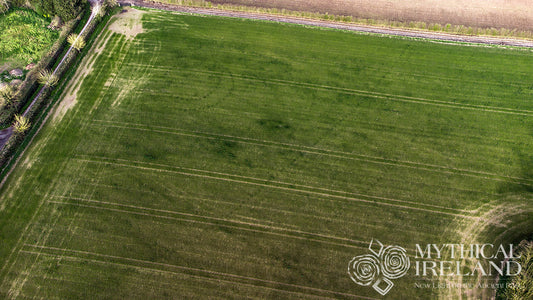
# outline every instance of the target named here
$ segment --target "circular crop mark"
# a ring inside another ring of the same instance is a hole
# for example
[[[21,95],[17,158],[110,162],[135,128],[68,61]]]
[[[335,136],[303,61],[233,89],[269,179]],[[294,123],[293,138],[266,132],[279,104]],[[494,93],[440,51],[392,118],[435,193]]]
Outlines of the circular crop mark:
[[[403,248],[396,246],[390,246],[385,248],[381,256],[381,269],[384,276],[390,279],[396,279],[401,277],[405,275],[409,269],[410,265],[410,262],[406,252]]]
[[[352,280],[356,283],[363,286],[367,286],[373,283],[378,277],[380,273],[379,261],[374,255],[368,254],[355,257],[350,261],[348,268],[348,272]]]

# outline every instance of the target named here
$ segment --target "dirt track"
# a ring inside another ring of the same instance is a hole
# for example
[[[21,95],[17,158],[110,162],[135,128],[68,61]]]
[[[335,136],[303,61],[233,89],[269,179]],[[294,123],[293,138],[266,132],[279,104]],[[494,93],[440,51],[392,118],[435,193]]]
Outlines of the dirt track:
[[[119,0],[118,2],[123,5],[127,5],[131,4],[136,6],[161,9],[165,10],[199,14],[219,16],[243,18],[272,21],[304,25],[309,26],[314,26],[378,34],[391,35],[445,41],[497,45],[525,47],[533,48],[533,41],[507,38],[499,38],[476,36],[469,36],[427,32],[398,29],[389,29],[378,27],[355,25],[337,22],[316,20],[293,17],[274,15],[222,10],[217,9],[199,8],[163,4],[137,0]]]

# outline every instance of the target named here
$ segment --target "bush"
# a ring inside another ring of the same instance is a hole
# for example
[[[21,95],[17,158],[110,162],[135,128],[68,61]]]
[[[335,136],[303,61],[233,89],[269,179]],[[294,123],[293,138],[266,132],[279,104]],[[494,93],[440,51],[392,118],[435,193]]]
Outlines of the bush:
[[[79,13],[82,8],[86,5],[87,1],[85,0],[32,0],[32,4],[41,8],[44,14],[52,16],[56,15],[60,17],[64,21],[68,21],[75,18]]]

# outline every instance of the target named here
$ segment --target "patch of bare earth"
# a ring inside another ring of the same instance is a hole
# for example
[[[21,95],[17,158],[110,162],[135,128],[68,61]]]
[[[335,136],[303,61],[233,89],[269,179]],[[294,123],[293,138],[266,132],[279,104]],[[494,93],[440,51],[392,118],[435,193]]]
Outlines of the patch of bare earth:
[[[529,0],[450,0],[446,1],[436,0],[334,0],[327,1],[321,0],[213,0],[209,2],[220,4],[230,4],[283,9],[334,14],[352,16],[363,18],[381,19],[407,22],[412,21],[421,21],[431,23],[462,25],[485,28],[489,27],[525,30],[533,30],[533,2]]]
[[[128,7],[121,13],[115,16],[115,19],[108,28],[113,32],[125,35],[129,39],[133,39],[139,34],[144,32],[142,25],[142,16],[146,11],[137,10],[133,8]]]

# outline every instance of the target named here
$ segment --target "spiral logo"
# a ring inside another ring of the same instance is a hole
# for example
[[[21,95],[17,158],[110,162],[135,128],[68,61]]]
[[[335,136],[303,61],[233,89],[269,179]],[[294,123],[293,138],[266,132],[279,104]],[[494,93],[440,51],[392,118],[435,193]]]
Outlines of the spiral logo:
[[[366,254],[354,257],[349,263],[348,272],[351,279],[356,283],[362,286],[367,286],[371,285],[376,291],[382,295],[387,294],[395,284],[390,280],[399,278],[407,274],[410,267],[410,262],[406,250],[398,246],[392,246],[384,247],[382,243],[377,240],[372,240],[369,245],[370,254]]]
[[[373,283],[377,279],[380,274],[380,264],[377,258],[374,255],[368,254],[355,257],[350,261],[348,268],[348,272],[352,280],[358,284],[363,286],[367,286]]]
[[[403,248],[396,246],[389,246],[383,250],[381,257],[381,270],[383,274],[386,278],[392,279],[396,279],[401,277],[405,275],[409,269],[410,265],[410,262],[406,252]]]

